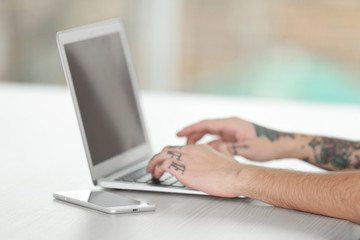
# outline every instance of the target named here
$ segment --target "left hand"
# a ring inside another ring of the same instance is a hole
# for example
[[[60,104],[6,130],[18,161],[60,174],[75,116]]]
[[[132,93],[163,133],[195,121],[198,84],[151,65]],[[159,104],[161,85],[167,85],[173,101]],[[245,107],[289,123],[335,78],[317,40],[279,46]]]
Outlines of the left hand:
[[[178,137],[187,137],[187,144],[194,144],[206,134],[210,134],[219,138],[208,143],[209,145],[218,151],[231,155],[238,155],[254,161],[266,161],[275,159],[279,157],[279,150],[284,149],[284,142],[278,147],[274,146],[274,142],[264,133],[271,133],[271,136],[277,138],[284,135],[291,136],[291,134],[285,134],[274,130],[268,129],[250,122],[234,117],[233,118],[206,120],[204,120],[186,127],[177,133]]]
[[[240,172],[246,165],[238,163],[237,161],[230,156],[217,151],[209,146],[205,144],[203,145],[171,146],[166,147],[149,162],[147,170],[150,173],[156,178],[160,178],[165,171],[175,176],[181,183],[190,188],[204,192],[211,195],[226,197],[237,197],[241,195],[241,191],[238,187],[239,185],[238,181]]]

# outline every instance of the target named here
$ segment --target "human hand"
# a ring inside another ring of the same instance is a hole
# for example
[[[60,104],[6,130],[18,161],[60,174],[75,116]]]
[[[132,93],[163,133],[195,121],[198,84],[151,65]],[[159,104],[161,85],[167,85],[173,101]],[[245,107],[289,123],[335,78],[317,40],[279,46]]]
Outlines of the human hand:
[[[194,144],[206,134],[210,134],[218,136],[219,138],[208,143],[213,148],[223,153],[230,155],[240,155],[248,159],[258,161],[265,161],[278,158],[282,156],[282,152],[285,148],[284,143],[279,144],[278,140],[283,137],[294,138],[294,135],[280,132],[265,128],[244,120],[237,118],[226,118],[228,119],[206,120],[202,121],[189,126],[178,132],[176,136],[183,137],[187,137],[187,144]]]
[[[254,125],[251,123],[238,118],[233,117],[233,118],[220,119],[208,120],[204,120],[186,127],[182,130],[177,133],[177,136],[182,137],[187,137],[187,144],[195,144],[199,140],[206,134],[210,134],[219,136],[218,142],[242,142],[246,140],[252,139],[256,137],[256,134],[254,130]]]
[[[181,183],[190,188],[204,192],[211,195],[226,197],[237,197],[241,195],[241,191],[238,186],[240,186],[238,179],[241,171],[246,165],[238,163],[235,159],[216,150],[205,144],[201,145],[171,146],[166,147],[149,162],[147,170],[150,173],[156,178],[160,178],[165,171],[175,176]]]

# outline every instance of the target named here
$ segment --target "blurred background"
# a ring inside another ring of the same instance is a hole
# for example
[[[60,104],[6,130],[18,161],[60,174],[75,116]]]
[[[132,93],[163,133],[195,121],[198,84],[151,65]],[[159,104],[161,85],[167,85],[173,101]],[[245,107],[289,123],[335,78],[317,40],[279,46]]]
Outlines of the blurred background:
[[[360,0],[254,0],[250,1],[238,0],[104,0],[100,1],[88,0],[0,0],[0,81],[66,85],[56,45],[55,36],[57,31],[112,18],[121,18],[125,25],[140,87],[144,89],[185,91],[242,96],[350,103],[360,103]]]

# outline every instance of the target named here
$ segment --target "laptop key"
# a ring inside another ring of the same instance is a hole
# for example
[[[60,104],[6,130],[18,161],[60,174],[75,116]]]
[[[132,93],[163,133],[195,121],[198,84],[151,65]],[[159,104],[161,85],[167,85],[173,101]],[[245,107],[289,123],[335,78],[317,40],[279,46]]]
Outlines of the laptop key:
[[[151,174],[147,174],[135,180],[135,182],[144,183],[145,183],[152,179],[152,175]]]
[[[130,182],[134,182],[136,178],[137,179],[147,174],[146,169],[147,168],[142,168],[140,169],[130,173],[125,176],[121,177],[115,180],[117,180]]]
[[[160,182],[162,182],[174,176],[166,172],[164,172],[164,173],[159,179]]]
[[[177,180],[174,176],[173,176],[169,178],[164,181],[161,182],[162,185],[166,185],[169,186],[178,181]]]

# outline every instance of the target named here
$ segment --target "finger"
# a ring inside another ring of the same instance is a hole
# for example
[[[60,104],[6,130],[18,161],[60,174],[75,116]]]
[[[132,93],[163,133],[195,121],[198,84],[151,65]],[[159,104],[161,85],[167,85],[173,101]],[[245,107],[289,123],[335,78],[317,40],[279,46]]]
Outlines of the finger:
[[[152,168],[153,164],[153,162],[155,158],[158,154],[157,154],[153,155],[153,156],[149,161],[146,169],[147,170],[145,171],[150,173],[150,169]]]
[[[188,136],[194,133],[202,133],[203,135],[207,133],[213,134],[217,134],[220,132],[224,125],[224,120],[205,120],[194,124],[187,127],[186,127],[177,133],[177,136],[181,137],[186,136]]]
[[[168,149],[167,147],[164,147],[162,151],[154,156],[149,162],[146,171],[149,173],[153,173],[156,166],[158,164],[163,161],[166,157],[166,156]]]
[[[154,169],[158,163],[162,161],[159,157],[159,154],[156,154],[148,163],[146,170],[146,172],[151,173],[153,173]]]
[[[167,157],[174,158],[181,158],[181,157],[183,150],[183,146],[165,146],[162,151],[154,156],[149,162],[146,171],[150,173],[154,173],[154,170],[157,165],[164,161]]]
[[[186,169],[185,163],[183,161],[179,161],[172,159],[169,158],[165,160],[163,164],[155,169],[154,177],[159,178],[163,175],[165,171],[171,174],[177,178],[179,180],[182,178],[185,173]]]
[[[159,154],[162,158],[162,161],[158,162],[153,171],[153,175],[155,178],[159,178],[163,175],[164,171],[168,171],[168,169],[174,169],[177,171],[183,172],[185,168],[184,163],[183,154],[189,146],[169,146],[164,148],[162,152]]]
[[[194,144],[199,140],[206,134],[204,133],[197,133],[193,134],[189,136],[188,136],[187,140],[187,144]]]
[[[154,170],[153,177],[158,179],[163,175],[167,168],[171,165],[172,161],[170,158],[168,158],[163,161],[158,163],[155,168]]]
[[[149,160],[151,161],[155,160],[153,159],[159,154],[156,154]]]
[[[180,175],[183,175],[185,171],[185,166],[184,162],[175,160],[176,159],[168,158],[162,162],[157,165],[154,171],[153,177],[159,179],[163,175],[165,171],[170,173],[174,175],[176,177]]]

